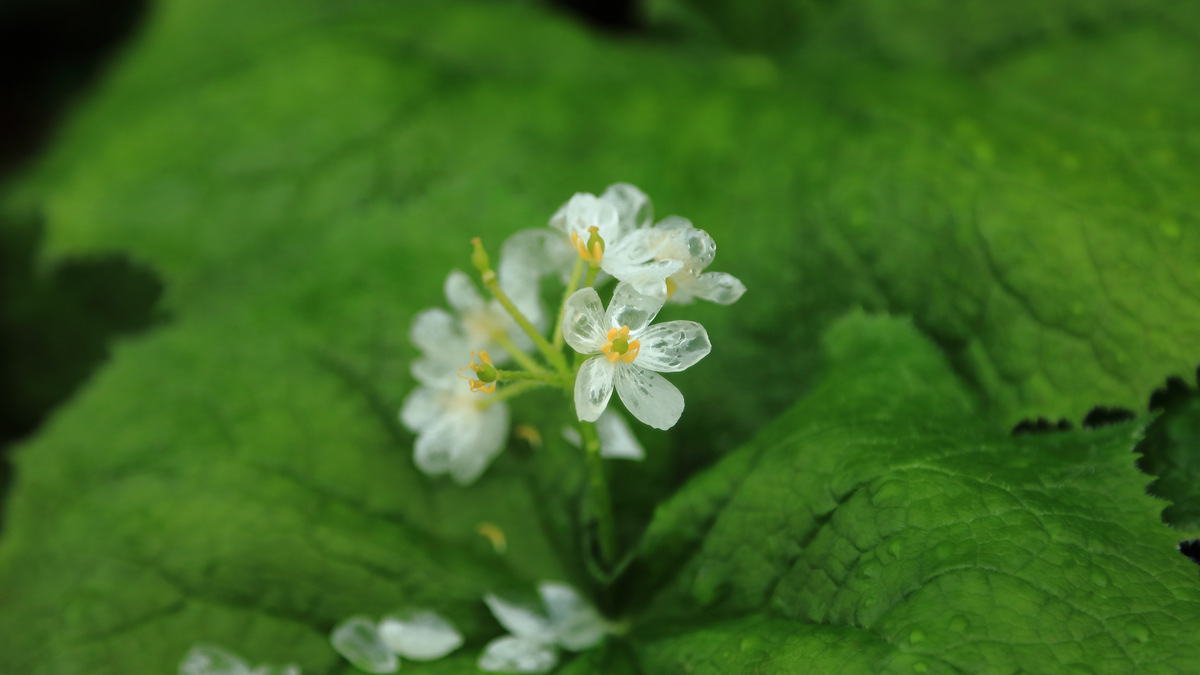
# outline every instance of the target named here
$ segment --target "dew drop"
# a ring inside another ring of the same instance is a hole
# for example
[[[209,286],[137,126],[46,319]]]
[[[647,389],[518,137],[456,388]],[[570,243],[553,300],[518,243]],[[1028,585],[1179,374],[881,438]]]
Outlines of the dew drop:
[[[959,615],[952,618],[949,623],[950,629],[956,632],[965,632],[970,625],[969,620],[963,616]]]
[[[919,630],[915,630],[910,633],[909,637],[909,641],[910,645],[914,645],[924,641],[926,636],[923,631]]]
[[[925,673],[928,669],[927,665],[923,662],[915,662],[912,667],[913,671],[917,673]]]

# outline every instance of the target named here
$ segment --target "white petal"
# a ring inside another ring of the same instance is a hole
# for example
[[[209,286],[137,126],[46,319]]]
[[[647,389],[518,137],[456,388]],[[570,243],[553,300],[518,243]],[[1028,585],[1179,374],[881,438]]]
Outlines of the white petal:
[[[414,446],[414,462],[419,470],[428,475],[435,476],[444,474],[450,471],[460,438],[458,425],[448,412],[444,412],[419,433]]]
[[[621,228],[624,230],[649,226],[653,217],[653,210],[649,198],[637,187],[627,183],[617,183],[609,186],[600,198],[608,201],[616,207]]]
[[[552,646],[532,639],[510,636],[505,636],[492,641],[486,647],[477,664],[480,670],[491,672],[520,673],[538,673],[550,671],[557,662],[557,654]]]
[[[621,268],[648,262],[655,258],[665,239],[664,235],[652,229],[641,229],[626,232],[611,242],[606,241],[602,266],[606,268],[610,267]],[[608,266],[603,265],[607,260]]]
[[[492,594],[488,594],[483,599],[499,623],[516,636],[545,641],[550,639],[550,633],[549,624],[546,618],[526,607],[502,599]]]
[[[286,665],[266,665],[260,666],[252,671],[251,675],[303,675],[299,666],[294,664],[288,664]]]
[[[588,193],[577,193],[551,218],[550,225],[569,235],[574,232],[580,235],[586,241],[589,235],[589,228],[593,226],[598,227],[598,234],[606,240],[616,240],[618,233],[618,215],[616,207],[611,203]]]
[[[617,369],[615,384],[619,397],[633,416],[651,427],[663,430],[671,428],[678,420],[684,408],[684,400],[678,389],[659,374],[639,368],[636,364],[621,364]]]
[[[359,669],[372,673],[393,673],[399,668],[399,661],[396,655],[386,647],[380,639],[374,623],[366,617],[357,616],[346,620],[337,626],[331,636],[331,642],[335,650]]]
[[[644,449],[630,429],[623,416],[612,409],[606,409],[596,422],[600,445],[600,456],[611,459],[621,459],[640,460],[644,459]],[[575,432],[575,438],[579,439],[579,432],[571,427],[567,427]],[[581,442],[577,441],[573,445],[580,446]]]
[[[603,305],[594,288],[589,287],[578,290],[566,300],[562,328],[566,342],[577,352],[585,354],[597,353],[606,339],[607,327]]]
[[[401,656],[412,660],[425,661],[438,659],[454,651],[463,644],[463,637],[450,622],[434,612],[421,611],[390,615],[381,621],[378,630],[381,639],[387,647]]]
[[[614,374],[617,369],[616,364],[610,363],[604,356],[596,356],[584,362],[577,374],[574,391],[574,398],[578,420],[594,422],[606,408],[614,386]]]
[[[554,582],[543,582],[538,588],[547,609],[551,628],[559,645],[571,651],[580,651],[590,648],[603,639],[610,629],[608,622],[575,589],[568,585]]]
[[[684,261],[684,268],[693,271],[701,270],[711,264],[715,257],[716,248],[715,241],[706,231],[697,229],[686,219],[676,216],[672,216],[657,224],[652,228],[667,235],[658,251],[660,257],[678,259]]]
[[[409,431],[418,432],[434,422],[443,413],[438,391],[427,387],[417,387],[405,398],[400,411],[400,420]]]
[[[657,298],[638,292],[631,284],[623,282],[616,286],[607,314],[606,328],[628,326],[631,337],[637,337],[652,321],[664,304],[665,297]]]
[[[574,426],[568,426],[570,425],[562,427],[562,433],[563,437],[568,443],[577,448],[582,448],[582,438],[579,429]],[[600,419],[603,419],[604,415],[603,413]]]
[[[470,351],[465,349],[452,352],[457,355],[455,360],[450,360],[450,350],[439,358],[423,357],[414,360],[410,365],[410,372],[417,381],[424,386],[442,390],[451,389],[465,384],[458,376],[460,366],[465,364],[470,359]]]
[[[466,314],[481,309],[484,304],[484,300],[478,289],[467,274],[456,269],[450,272],[444,284],[444,293],[448,303],[460,314]]]
[[[661,298],[665,301],[667,288],[665,283],[665,279],[678,272],[684,266],[682,261],[671,259],[658,260],[634,265],[619,266],[606,256],[602,261],[602,268],[618,280],[628,283],[632,288],[645,295]]]
[[[564,266],[569,270],[575,259],[575,253],[561,233],[540,228],[519,231],[508,238],[502,247],[497,272],[500,286],[524,315],[536,326],[540,325],[544,315],[540,299],[540,282],[542,277],[551,273],[558,274]]]
[[[691,295],[720,304],[727,305],[737,301],[745,293],[746,289],[743,283],[735,277],[729,274],[720,272],[713,272],[697,275],[681,273],[672,277],[680,289],[684,289]]]
[[[410,328],[410,339],[425,355],[436,356],[446,353],[449,348],[465,344],[465,337],[462,331],[460,320],[443,309],[434,308],[425,310],[416,315]]]
[[[452,459],[450,475],[458,484],[465,485],[475,482],[505,446],[508,435],[509,416],[506,403],[498,402],[475,414],[464,418],[460,425],[460,431],[463,436]]]
[[[679,372],[689,367],[697,362],[712,350],[705,328],[697,322],[677,320],[654,325],[639,335],[640,347],[634,365],[657,372]]]
[[[211,645],[197,644],[190,649],[179,664],[178,671],[179,675],[249,675],[251,671],[246,663],[230,652],[219,647]]]

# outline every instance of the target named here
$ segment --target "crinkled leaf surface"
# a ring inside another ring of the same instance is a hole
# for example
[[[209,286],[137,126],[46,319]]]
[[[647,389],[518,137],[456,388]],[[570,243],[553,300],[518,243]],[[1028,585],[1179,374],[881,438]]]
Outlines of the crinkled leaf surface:
[[[572,516],[579,467],[555,439],[535,458],[512,449],[468,491],[416,474],[394,412],[409,389],[407,327],[416,310],[437,303],[445,271],[465,264],[466,239],[479,234],[494,247],[514,229],[539,226],[569,194],[626,179],[717,237],[717,268],[738,274],[751,290],[736,306],[671,310],[709,326],[714,354],[674,380],[688,397],[684,419],[643,466],[618,468],[619,502],[630,541],[654,503],[701,465],[725,454],[807,391],[801,403],[750,443],[698,477],[656,512],[639,561],[617,585],[611,604],[632,616],[632,636],[568,665],[570,671],[788,672],[809,663],[885,668],[1045,669],[1110,654],[1120,665],[1170,668],[1195,649],[1196,581],[1129,454],[1138,425],[1040,438],[1007,439],[1002,431],[1024,415],[1079,417],[1097,403],[1138,408],[1164,376],[1192,371],[1200,342],[1200,228],[1196,219],[1196,43],[1184,8],[1045,24],[1017,12],[981,38],[954,43],[935,4],[904,27],[891,3],[846,3],[774,41],[772,59],[665,40],[604,37],[529,4],[422,2],[167,2],[38,170],[5,199],[4,208],[45,214],[49,260],[101,252],[126,254],[160,274],[173,324],[117,346],[112,360],[18,455],[19,478],[0,550],[0,672],[169,672],[193,641],[223,643],[255,663],[296,661],[315,674],[345,669],[324,638],[339,619],[420,604],[441,610],[462,626],[472,653],[410,672],[469,672],[474,653],[499,630],[478,600],[485,591],[554,577],[584,584]],[[828,374],[809,392],[822,359],[817,336],[853,306],[910,315],[928,344],[903,323],[851,319],[828,337]],[[506,531],[509,553],[499,557],[474,530],[484,520]]]

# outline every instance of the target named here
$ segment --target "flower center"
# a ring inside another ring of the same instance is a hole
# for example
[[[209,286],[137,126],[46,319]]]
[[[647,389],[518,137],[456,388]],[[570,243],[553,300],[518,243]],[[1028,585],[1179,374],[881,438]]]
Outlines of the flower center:
[[[601,352],[612,364],[620,360],[626,363],[632,363],[636,358],[640,349],[640,340],[629,340],[630,335],[628,326],[624,325],[620,328],[611,328],[607,334],[606,341],[601,347]]]
[[[471,351],[471,362],[466,366],[460,367],[458,376],[469,381],[471,392],[491,393],[495,392],[498,374],[487,351]],[[474,372],[477,377],[464,376],[463,373],[466,369]],[[474,362],[478,355],[479,363]]]
[[[603,256],[605,244],[603,239],[598,232],[598,226],[590,226],[587,231],[591,234],[585,242],[578,232],[572,231],[571,238],[573,244],[582,259],[598,266]]]

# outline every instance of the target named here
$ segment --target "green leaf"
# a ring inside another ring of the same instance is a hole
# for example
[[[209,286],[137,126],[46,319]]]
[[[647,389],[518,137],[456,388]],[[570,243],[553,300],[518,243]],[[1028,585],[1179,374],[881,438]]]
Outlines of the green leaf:
[[[1147,477],[1135,470],[1132,451],[1143,422],[1044,436],[997,436],[979,424],[945,360],[904,321],[857,315],[837,324],[828,336],[829,372],[807,398],[749,444],[697,479],[659,509],[644,542],[642,567],[632,572],[633,597],[648,595],[670,580],[645,609],[631,632],[640,639],[643,671],[656,673],[791,672],[806,668],[819,672],[1043,672],[1089,668],[1187,670],[1200,643],[1193,628],[1200,619],[1200,586],[1194,565],[1175,550],[1179,536],[1160,524],[1161,503],[1144,494]]]
[[[887,28],[889,59],[858,58],[820,12],[805,17],[823,37],[761,58],[647,37],[604,37],[528,3],[166,1],[41,164],[3,197],[4,213],[45,215],[48,265],[75,256],[122,254],[160,275],[171,325],[117,344],[110,362],[17,454],[18,470],[0,557],[0,672],[168,672],[194,641],[222,643],[255,663],[296,661],[315,674],[345,669],[326,641],[337,620],[422,603],[450,615],[469,637],[464,653],[427,671],[468,671],[479,648],[500,631],[478,599],[491,588],[524,588],[549,577],[584,585],[578,459],[558,437],[557,397],[533,400],[515,415],[535,422],[547,445],[533,454],[519,441],[469,490],[418,475],[394,413],[410,388],[408,328],[415,311],[438,303],[446,271],[467,266],[468,238],[481,235],[494,253],[509,232],[540,225],[571,193],[629,180],[653,195],[660,214],[685,214],[721,243],[715,268],[739,275],[751,291],[734,307],[702,305],[663,312],[709,326],[713,356],[673,379],[688,399],[683,423],[669,434],[644,434],[653,451],[646,465],[614,467],[624,540],[631,546],[653,514],[640,560],[602,602],[633,621],[631,635],[566,666],[580,672],[760,664],[778,647],[782,669],[814,658],[888,666],[993,663],[1040,669],[1078,643],[1128,664],[1174,663],[1195,646],[1174,628],[1195,616],[1195,581],[1132,466],[1133,426],[1041,438],[1007,439],[1001,432],[1026,415],[1079,418],[1097,403],[1138,408],[1163,377],[1192,371],[1200,355],[1196,145],[1184,134],[1200,117],[1189,83],[1198,45],[1175,14],[1127,25],[1120,13],[1104,14],[1095,31],[1043,32],[1039,40],[957,68],[939,2],[919,21],[891,21],[883,3],[844,5]],[[984,588],[1006,564],[1059,584],[1023,589],[1008,575],[964,609],[964,651],[941,629],[912,646],[914,622],[955,619],[925,596]],[[1023,624],[1011,619],[1038,602],[1093,611]],[[856,318],[818,339],[853,307],[912,316],[912,325]],[[499,556],[475,528],[486,520],[506,532],[509,552]],[[999,41],[1020,44],[1024,23],[998,26]],[[740,451],[731,452],[800,398],[802,402]],[[911,590],[956,563],[966,572]],[[1036,624],[1051,637],[1021,635]]]

